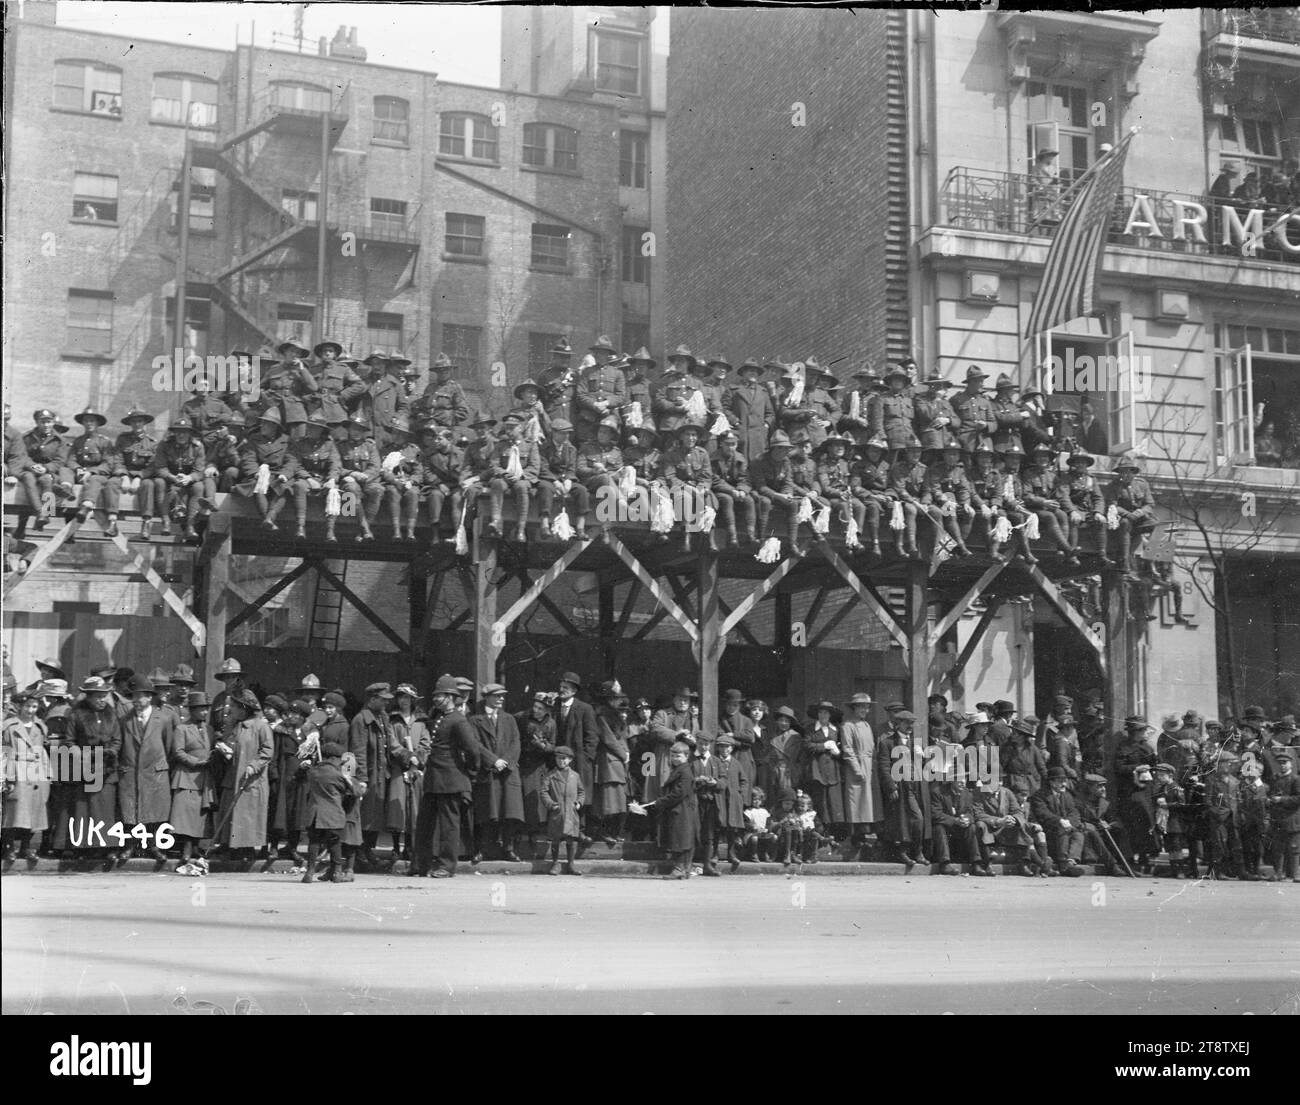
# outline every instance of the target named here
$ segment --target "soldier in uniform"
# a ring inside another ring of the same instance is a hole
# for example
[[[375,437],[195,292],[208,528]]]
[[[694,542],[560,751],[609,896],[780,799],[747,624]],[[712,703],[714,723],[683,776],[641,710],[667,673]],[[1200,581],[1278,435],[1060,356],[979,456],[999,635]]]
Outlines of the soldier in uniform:
[[[1069,524],[1068,516],[1058,496],[1057,474],[1054,467],[1049,467],[1053,452],[1050,446],[1040,444],[1034,447],[1029,463],[1021,475],[1023,501],[1027,509],[1032,510],[1038,518],[1041,533],[1054,542],[1070,563],[1078,564],[1076,550],[1066,535]]]
[[[707,414],[706,426],[711,429],[718,415],[726,415],[730,388],[726,384],[726,375],[734,368],[722,353],[709,357],[704,363],[704,372],[701,378],[700,390],[703,397]]]
[[[813,413],[807,424],[810,446],[815,452],[834,429],[839,417],[839,403],[833,392],[840,387],[834,375],[823,368],[815,358],[810,357],[805,362],[805,374],[806,384],[804,404]]]
[[[237,422],[242,424],[244,416],[232,413],[227,415],[217,415],[210,422],[208,430],[199,435],[205,451],[204,484],[204,498],[212,502],[217,492],[227,493],[232,490],[239,477],[239,453],[241,441],[235,431]]]
[[[1216,880],[1237,877],[1244,869],[1239,823],[1241,785],[1235,773],[1241,758],[1232,752],[1221,752],[1217,758],[1215,770],[1206,777],[1203,816],[1205,820],[1206,856],[1210,877]]]
[[[178,509],[180,501],[184,500],[185,510],[182,534],[187,541],[195,537],[194,525],[201,508],[215,506],[205,495],[204,473],[206,465],[206,451],[202,443],[195,438],[193,427],[188,418],[181,416],[172,424],[155,454],[152,471],[167,487],[165,514],[169,516]]]
[[[653,412],[657,432],[661,435],[668,435],[673,433],[688,420],[688,386],[685,374],[676,368],[670,368],[662,375],[653,403]]]
[[[135,493],[137,508],[142,516],[140,536],[147,539],[153,519],[167,518],[164,506],[166,483],[153,470],[153,460],[159,445],[157,438],[146,429],[154,420],[154,416],[133,407],[121,420],[129,429],[117,437],[115,447],[123,477],[123,489]]]
[[[460,383],[451,376],[456,366],[444,352],[440,352],[429,367],[428,379],[424,393],[411,404],[410,416],[418,422],[433,421],[436,425],[454,430],[468,422],[470,415],[464,391]]]
[[[739,436],[730,430],[718,436],[717,449],[711,464],[712,472],[711,491],[717,506],[719,516],[725,528],[730,546],[735,547],[739,544],[737,532],[737,513],[742,519],[747,541],[752,544],[757,542],[756,530],[755,501],[749,475],[748,459],[738,450]]]
[[[951,444],[957,444],[955,433],[960,421],[945,392],[955,385],[936,373],[923,380],[926,390],[914,399],[914,424],[922,449],[933,451],[940,450]]]
[[[860,450],[870,439],[878,435],[883,437],[883,422],[881,410],[881,391],[883,384],[878,373],[868,365],[850,373],[850,380],[856,381],[844,394],[841,401],[841,416],[837,425],[840,432],[848,434]]]
[[[40,408],[33,413],[34,428],[22,437],[28,460],[28,470],[19,478],[24,481],[28,474],[34,477],[32,486],[22,483],[33,505],[39,508],[33,528],[41,530],[53,514],[56,499],[68,499],[74,496],[74,475],[69,465],[70,444],[62,435],[68,429],[60,423],[56,414],[48,408]]]
[[[492,454],[495,448],[497,420],[480,411],[471,418],[470,427],[477,436],[467,445],[462,457],[461,472],[461,489],[469,507],[478,510],[481,499],[490,495],[488,472],[491,466]],[[454,527],[459,523],[459,515],[452,519]]]
[[[297,471],[297,463],[289,449],[289,439],[282,429],[280,412],[273,406],[261,412],[249,411],[245,417],[249,429],[240,452],[240,470],[241,482],[235,485],[234,492],[254,499],[267,529],[277,529],[275,520],[287,501],[290,481]]]
[[[628,428],[624,434],[622,449],[622,457],[624,465],[633,469],[638,487],[648,490],[653,481],[660,479],[662,456],[656,445],[659,435],[647,428]]]
[[[684,547],[690,548],[691,523],[698,520],[706,506],[716,509],[716,501],[710,491],[713,474],[708,452],[698,443],[708,437],[707,427],[688,422],[678,429],[675,444],[664,454],[662,462],[664,480],[669,488],[683,496]]]
[[[551,364],[539,379],[543,392],[543,403],[550,419],[562,418],[573,422],[573,402],[577,379],[571,365],[573,351],[567,339],[561,337],[550,349]]]
[[[342,466],[338,450],[329,433],[329,425],[323,417],[316,415],[308,419],[302,436],[291,444],[290,453],[296,460],[298,469],[292,480],[296,525],[296,538],[306,538],[306,519],[309,494],[327,496],[329,490],[336,489]],[[335,532],[336,517],[327,513],[325,541],[338,541]]]
[[[764,369],[755,359],[749,358],[742,363],[739,369],[740,382],[727,392],[727,412],[731,423],[738,436],[738,451],[750,464],[761,457],[766,450],[768,438],[775,421],[774,399],[768,387],[760,382]]]
[[[380,471],[383,461],[371,436],[368,423],[357,414],[347,418],[343,428],[346,437],[340,448],[340,489],[354,495],[362,508],[360,516],[360,530],[356,541],[374,541],[372,526],[386,492],[393,490],[390,471]],[[395,500],[392,505],[395,535],[400,539],[401,531],[397,516],[399,503]],[[411,539],[413,539],[414,509],[411,514]]]
[[[891,509],[895,499],[891,489],[889,476],[891,466],[887,457],[888,443],[881,433],[871,437],[861,447],[862,456],[851,465],[850,486],[854,497],[863,504],[867,531],[870,537],[870,553],[878,558],[882,555],[879,539],[880,520],[882,511]]]
[[[954,438],[937,452],[941,460],[927,467],[926,482],[931,501],[929,509],[937,524],[942,526],[955,541],[957,556],[966,557],[972,555],[965,543],[959,511],[963,517],[973,516],[971,487],[961,460],[961,449]]]
[[[889,389],[882,397],[880,406],[883,431],[890,449],[895,451],[895,458],[899,456],[898,451],[909,445],[917,445],[918,441],[913,428],[915,409],[913,398],[908,392],[909,377],[905,369],[897,365],[887,373],[885,379]]]
[[[1002,509],[1012,526],[1021,557],[1029,564],[1037,564],[1037,558],[1033,555],[1025,527],[1028,517],[1028,508],[1024,500],[1024,487],[1020,474],[1020,466],[1023,456],[1018,436],[1012,436],[999,455],[1003,470],[1001,475],[1002,487]]]
[[[991,447],[993,434],[997,428],[996,415],[992,402],[983,390],[983,381],[988,377],[978,366],[970,365],[965,376],[965,389],[953,402],[953,406],[961,421],[957,433],[965,452],[972,455],[979,446]]]
[[[538,446],[524,437],[524,423],[508,418],[488,455],[489,459],[484,474],[490,497],[491,513],[487,531],[496,536],[501,536],[505,492],[510,491],[516,506],[517,518],[514,540],[525,542],[530,495],[537,485],[540,463]]]
[[[617,494],[619,474],[624,466],[622,454],[617,444],[619,437],[619,427],[616,419],[610,416],[600,420],[596,428],[597,439],[580,447],[577,462],[577,474],[579,479],[596,502],[598,510],[602,501],[601,489],[608,486]],[[607,497],[612,492],[604,492]]]
[[[338,342],[327,340],[316,345],[313,351],[316,361],[312,370],[319,389],[307,400],[306,409],[309,414],[320,413],[334,428],[331,435],[340,447],[348,440],[351,432],[347,425],[350,414],[366,391],[366,384],[347,360],[343,359],[343,348]]]
[[[793,555],[802,555],[798,542],[798,508],[800,495],[794,481],[791,457],[792,444],[788,435],[781,429],[772,434],[767,452],[750,466],[750,477],[756,498],[763,532],[767,533],[767,519],[772,506],[780,506],[786,515],[788,539]]]
[[[783,374],[775,381],[777,390],[776,423],[794,442],[799,435],[807,436],[809,424],[815,415],[807,400],[809,386],[805,383],[803,392],[796,402],[795,389],[800,379],[799,371],[792,365],[777,365]]]
[[[117,536],[117,516],[120,496],[119,463],[113,441],[102,433],[108,419],[90,406],[73,418],[85,428],[83,434],[70,443],[69,454],[76,473],[77,482],[81,484],[81,498],[78,516],[83,523],[93,509],[101,509],[107,517],[107,535]]]
[[[534,380],[525,379],[512,390],[516,403],[507,413],[506,420],[515,420],[525,424],[525,432],[534,434],[539,446],[549,432],[550,420],[541,401],[541,388]],[[532,419],[536,419],[536,428],[531,430],[526,425]]]
[[[234,413],[229,405],[212,391],[212,382],[205,374],[194,381],[194,394],[182,405],[181,413],[188,417],[199,435],[205,435],[218,419],[229,419]]]
[[[451,431],[430,420],[420,427],[420,495],[426,504],[433,536],[432,544],[438,543],[444,502],[450,501],[452,527],[459,523],[462,500],[461,484],[464,452],[455,442]]]
[[[968,478],[971,486],[971,501],[983,523],[989,547],[989,555],[996,560],[1007,560],[1002,553],[1002,542],[993,539],[998,519],[1004,516],[1002,509],[1004,484],[1000,474],[992,467],[993,449],[986,445],[978,445],[972,455],[974,467]],[[968,539],[973,526],[973,518],[964,526],[964,534]]]
[[[578,381],[574,398],[576,437],[580,445],[596,439],[596,425],[606,417],[620,418],[623,407],[627,400],[626,380],[621,370],[610,363],[617,353],[609,338],[602,334],[589,349],[594,362],[585,366]]]
[[[1036,388],[1032,387],[1021,394],[1019,406],[1024,415],[1020,430],[1021,442],[1026,454],[1033,455],[1034,451],[1041,446],[1047,446],[1050,453],[1054,454],[1056,443],[1053,415],[1045,409],[1043,393]]]
[[[635,427],[639,421],[641,426],[654,430],[652,392],[649,375],[657,365],[657,362],[643,345],[625,363],[625,377],[627,404],[624,410],[624,420],[627,425]]]
[[[1142,538],[1150,534],[1156,523],[1154,499],[1147,481],[1140,475],[1140,466],[1131,458],[1123,458],[1116,466],[1116,477],[1108,489],[1110,504],[1116,506],[1118,517],[1117,535],[1119,546],[1119,561],[1126,573],[1133,574],[1132,541],[1134,537]]]
[[[1027,420],[1027,412],[1021,407],[1016,383],[1006,374],[1000,374],[996,381],[993,402],[994,418],[996,425],[993,444],[996,452],[1002,452],[1014,441],[1019,442],[1022,430]]]
[[[817,467],[817,487],[819,496],[838,508],[838,514],[847,531],[851,519],[856,525],[860,534],[865,526],[866,514],[865,504],[853,495],[851,483],[851,466],[846,455],[850,439],[832,432],[823,442]]]
[[[1068,457],[1068,472],[1060,477],[1056,488],[1058,500],[1067,511],[1069,527],[1068,544],[1078,552],[1080,527],[1086,526],[1097,535],[1095,547],[1101,550],[1103,563],[1110,564],[1102,542],[1105,520],[1103,499],[1087,469],[1094,465],[1094,458],[1087,453],[1077,452]]]
[[[318,391],[317,381],[308,369],[305,362],[310,352],[295,341],[287,340],[276,347],[276,353],[282,358],[261,378],[262,408],[278,406],[284,425],[290,427],[290,435],[294,436],[294,428],[304,426],[306,418],[305,398]]]
[[[410,401],[401,380],[401,370],[412,362],[401,354],[384,356],[385,375],[370,385],[365,394],[361,397],[359,410],[369,423],[381,455],[387,455],[397,444],[397,434],[394,428],[395,420],[400,416],[409,418]]]
[[[578,449],[570,440],[573,425],[566,419],[561,418],[550,422],[550,434],[539,447],[539,466],[538,483],[540,530],[543,537],[550,537],[555,500],[558,495],[562,510],[568,512],[577,538],[584,539],[586,535],[586,517],[590,507],[590,494],[578,477]]]
[[[912,444],[903,446],[897,453],[897,459],[890,469],[889,484],[893,499],[901,503],[904,515],[904,529],[898,540],[900,555],[913,559],[922,559],[917,542],[917,517],[923,511],[932,519],[930,495],[926,480],[926,468],[920,461],[921,449],[914,439]],[[885,398],[886,405],[890,402],[891,396]]]

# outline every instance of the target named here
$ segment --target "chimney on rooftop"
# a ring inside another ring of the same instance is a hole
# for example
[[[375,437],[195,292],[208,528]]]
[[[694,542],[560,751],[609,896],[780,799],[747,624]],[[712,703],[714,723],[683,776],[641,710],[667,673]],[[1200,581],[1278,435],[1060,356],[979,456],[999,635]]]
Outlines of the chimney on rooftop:
[[[357,44],[357,29],[354,27],[350,29],[340,24],[330,44],[329,52],[332,57],[362,61],[366,60],[367,53],[365,49]]]

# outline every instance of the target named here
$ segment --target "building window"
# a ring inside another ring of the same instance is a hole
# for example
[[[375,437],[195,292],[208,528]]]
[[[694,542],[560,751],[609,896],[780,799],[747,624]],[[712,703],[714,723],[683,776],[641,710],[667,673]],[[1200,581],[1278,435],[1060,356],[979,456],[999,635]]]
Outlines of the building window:
[[[278,109],[315,113],[329,112],[332,106],[330,91],[322,87],[302,82],[273,82],[271,86],[271,105]]]
[[[216,169],[195,167],[191,171],[191,187],[189,221],[189,230],[203,233],[212,233],[215,227]],[[181,185],[178,180],[173,186],[169,196],[170,221],[169,228],[173,233],[178,229],[177,213],[179,208]]]
[[[188,123],[190,127],[211,128],[217,126],[218,86],[216,82],[202,78],[175,74],[159,74],[154,77],[151,105],[151,120],[179,124]]]
[[[187,296],[184,340],[184,350],[187,355],[195,355],[206,358],[209,352],[209,339],[211,316],[211,302],[208,298]],[[167,348],[170,348],[175,321],[175,295],[165,298],[165,319]]]
[[[405,145],[409,142],[409,105],[406,100],[387,96],[376,96],[374,100],[374,139],[393,142]]]
[[[528,370],[529,378],[537,380],[548,370],[552,363],[551,349],[565,336],[560,333],[529,332]]]
[[[628,131],[620,131],[620,186],[639,188],[646,188],[648,152],[648,136],[644,133]]]
[[[55,62],[54,93],[53,107],[116,118],[122,117],[121,69],[94,62],[71,60]]]
[[[1214,400],[1215,436],[1220,464],[1300,468],[1300,330],[1219,324],[1215,327],[1216,369]]]
[[[634,95],[640,95],[640,76],[641,38],[604,32],[598,32],[594,34],[596,62],[595,80],[597,90]]]
[[[481,216],[450,213],[446,213],[446,229],[444,249],[446,253],[460,256],[477,257],[484,257],[485,218]]]
[[[91,222],[116,222],[118,210],[118,176],[76,172],[74,180],[74,191],[72,209],[73,220]]]
[[[309,222],[315,221],[318,217],[318,193],[288,189],[281,189],[281,206],[284,211],[299,220]]]
[[[68,293],[68,310],[65,346],[68,352],[104,356],[111,354],[112,332],[113,294],[109,292],[71,289]]]
[[[533,123],[524,125],[523,161],[525,165],[572,173],[578,172],[578,131],[571,128],[545,123]]]
[[[481,377],[482,369],[481,357],[482,339],[482,328],[478,327],[447,324],[442,324],[442,351],[463,370],[463,379],[476,381]]]
[[[1089,122],[1089,106],[1096,98],[1086,85],[1055,81],[1030,80],[1025,85],[1028,102],[1028,163],[1032,166],[1038,150],[1048,148],[1056,149],[1059,154],[1057,161],[1061,183],[1068,184],[1077,179],[1092,164],[1094,132]]]
[[[650,327],[648,322],[636,322],[624,320],[621,328],[622,340],[622,350],[630,354],[642,348],[649,348],[650,342]]]
[[[1060,436],[1073,438],[1083,450],[1098,456],[1123,454],[1134,447],[1139,403],[1144,402],[1145,387],[1131,331],[1115,335],[1119,321],[1110,308],[1100,308],[1086,320],[1087,333],[1048,331],[1035,336],[1036,363],[1039,367],[1036,383],[1046,394],[1047,409],[1055,415],[1061,427]],[[1070,366],[1061,371],[1048,372],[1049,365]]]
[[[465,113],[444,113],[440,118],[439,154],[475,160],[496,162],[498,158],[498,130],[487,117]]]
[[[311,348],[313,344],[313,323],[315,312],[314,307],[310,305],[281,302],[277,306],[276,337],[277,344],[292,340],[305,347]]]
[[[644,237],[647,232],[646,228],[637,226],[624,226],[622,230],[622,278],[623,282],[646,284],[649,279],[649,257],[642,255],[642,246]]]
[[[1279,121],[1263,117],[1225,116],[1218,119],[1219,152],[1223,161],[1237,163],[1241,174],[1238,179],[1238,185],[1244,185],[1249,174],[1254,173],[1261,189],[1271,180],[1274,170],[1281,168],[1280,149],[1277,134]]]
[[[396,313],[369,311],[367,315],[366,346],[373,351],[392,352],[401,352],[403,345],[403,337],[404,315]]]
[[[535,268],[557,271],[567,271],[569,263],[569,246],[571,231],[567,227],[560,225],[533,223],[532,228],[531,265]]]
[[[371,198],[370,203],[370,229],[379,233],[399,235],[405,232],[407,207],[406,201],[380,198]]]

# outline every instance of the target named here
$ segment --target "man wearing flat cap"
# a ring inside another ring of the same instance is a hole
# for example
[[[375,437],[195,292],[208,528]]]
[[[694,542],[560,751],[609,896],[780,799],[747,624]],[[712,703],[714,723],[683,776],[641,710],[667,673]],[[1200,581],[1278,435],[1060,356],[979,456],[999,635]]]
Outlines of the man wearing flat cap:
[[[473,784],[475,833],[474,862],[479,863],[489,849],[497,853],[494,857],[514,862],[521,861],[515,850],[514,839],[524,820],[522,783],[519,765],[521,738],[514,716],[504,709],[507,688],[502,684],[490,683],[482,690],[481,711],[468,719],[479,742],[486,751],[494,766],[478,775]]]
[[[885,809],[883,838],[892,841],[901,855],[905,873],[909,873],[918,864],[927,864],[923,851],[926,842],[932,839],[932,827],[929,785],[919,770],[919,759],[913,731],[916,716],[908,710],[894,712],[881,741],[880,751],[875,760]]]
[[[599,731],[594,707],[577,697],[582,685],[580,677],[575,672],[566,672],[561,675],[558,686],[558,695],[553,714],[557,731],[556,742],[574,749],[576,761],[574,767],[582,780],[585,804],[582,815],[583,832],[579,842],[584,848],[592,842],[587,827],[587,819],[596,788],[595,779],[595,763],[599,740]]]
[[[365,707],[351,720],[347,748],[356,757],[356,769],[352,788],[361,800],[349,812],[349,819],[358,818],[361,835],[360,855],[364,870],[375,871],[381,866],[373,851],[380,833],[387,830],[387,816],[384,780],[388,751],[392,738],[392,730],[388,712],[394,698],[389,683],[374,683],[365,688]],[[345,828],[344,847],[344,873],[351,873],[358,849],[349,845],[348,834]]]

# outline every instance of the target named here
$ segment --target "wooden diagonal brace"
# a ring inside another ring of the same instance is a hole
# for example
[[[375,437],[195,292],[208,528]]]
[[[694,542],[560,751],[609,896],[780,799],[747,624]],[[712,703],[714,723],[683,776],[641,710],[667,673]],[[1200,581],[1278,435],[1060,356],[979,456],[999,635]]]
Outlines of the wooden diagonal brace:
[[[312,563],[317,573],[324,578],[352,605],[403,653],[408,651],[410,645],[381,618],[319,559],[313,558]]]
[[[230,618],[227,624],[228,634],[249,619],[279,593],[291,585],[314,566],[311,560],[303,560],[300,564],[279,579],[263,593],[243,607],[237,614]]]
[[[42,545],[28,563],[29,567],[25,573],[13,573],[12,578],[4,584],[3,594],[7,595],[39,568],[71,537],[75,534],[82,524],[75,516]]]
[[[614,533],[606,529],[604,539],[611,549],[650,593],[659,605],[667,611],[688,635],[692,642],[699,641],[699,631],[697,625],[677,604],[674,600]]]
[[[782,561],[772,573],[738,603],[734,610],[727,614],[720,628],[720,635],[725,638],[761,600],[767,597],[798,563],[798,558],[790,557]]]
[[[500,645],[504,645],[506,630],[531,606],[541,598],[546,589],[560,577],[563,573],[592,543],[593,538],[587,538],[570,545],[561,556],[526,588],[519,598],[492,623],[492,638]]]
[[[892,613],[858,577],[849,566],[826,542],[817,547],[845,581],[857,597],[889,632],[894,639],[905,651],[909,650],[910,644],[908,634],[895,618]]]
[[[1078,632],[1081,637],[1096,653],[1099,666],[1103,675],[1107,674],[1107,665],[1104,641],[1097,636],[1086,621],[1060,591],[1055,584],[1035,565],[1023,565],[1027,573],[1055,611]]]
[[[939,642],[958,622],[973,600],[979,597],[987,586],[1006,566],[1008,562],[994,562],[939,621],[935,625],[929,634],[929,644],[931,648],[935,647]]]
[[[955,686],[971,657],[981,641],[1004,600],[1004,596],[992,596],[988,602],[987,606],[973,630],[968,640],[957,657],[953,666],[945,676],[946,682],[950,688]]]
[[[131,561],[137,572],[143,576],[165,602],[190,629],[192,634],[191,640],[197,654],[202,654],[206,642],[207,632],[206,627],[171,589],[163,579],[141,555],[130,547],[125,537],[120,534],[108,538],[124,556]]]

